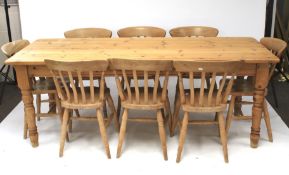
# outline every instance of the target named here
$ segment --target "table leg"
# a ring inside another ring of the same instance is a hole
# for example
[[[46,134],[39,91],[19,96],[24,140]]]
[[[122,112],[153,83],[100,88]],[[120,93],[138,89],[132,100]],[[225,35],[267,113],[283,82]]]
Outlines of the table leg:
[[[28,125],[29,133],[29,137],[33,148],[38,146],[38,135],[37,128],[35,120],[35,111],[33,103],[33,98],[31,89],[32,87],[32,82],[30,77],[29,79],[28,73],[27,66],[15,66],[17,78],[18,80],[18,85],[21,91],[23,103],[24,103],[24,107],[25,117]]]
[[[265,89],[266,89],[268,83],[269,69],[269,65],[267,64],[258,64],[256,69],[256,73],[255,90],[253,100],[254,98],[254,103],[252,109],[252,124],[250,137],[251,143],[251,147],[253,148],[257,148],[260,136],[260,125],[262,114],[262,110],[265,93]]]

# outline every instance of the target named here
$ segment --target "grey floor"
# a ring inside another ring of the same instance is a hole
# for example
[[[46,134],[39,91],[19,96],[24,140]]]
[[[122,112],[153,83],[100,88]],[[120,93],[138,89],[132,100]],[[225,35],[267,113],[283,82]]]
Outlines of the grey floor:
[[[8,85],[10,84],[6,85],[4,92],[4,95],[2,100],[2,104],[0,106],[0,122],[5,119],[5,118],[15,107],[21,100],[21,94],[19,88],[15,85]],[[3,84],[1,82],[0,85],[0,89],[1,89]]]
[[[289,86],[289,82],[279,82],[276,80],[272,80],[272,83],[274,83],[276,91],[277,98],[278,104],[278,109],[273,99],[272,90],[271,86],[269,84],[268,89],[268,93],[267,97],[266,97],[268,101],[274,109],[279,115],[289,128],[289,125]]]

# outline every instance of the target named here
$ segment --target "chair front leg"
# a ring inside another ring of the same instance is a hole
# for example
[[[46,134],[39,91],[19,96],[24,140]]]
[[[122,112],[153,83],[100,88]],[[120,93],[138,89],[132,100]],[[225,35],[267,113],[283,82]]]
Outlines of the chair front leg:
[[[228,162],[228,157],[227,142],[227,136],[225,128],[225,124],[224,117],[222,112],[218,112],[218,117],[219,129],[221,140],[222,145],[223,149],[224,159],[227,164]]]
[[[118,159],[121,155],[122,147],[125,135],[127,122],[128,114],[128,109],[124,108],[124,112],[123,112],[121,125],[120,129],[119,138],[117,150],[117,157]]]
[[[68,125],[69,119],[69,109],[64,109],[63,118],[61,130],[60,145],[59,156],[61,157],[63,156],[63,152],[65,143],[65,137],[66,139]]]
[[[226,124],[225,128],[227,135],[228,135],[231,123],[233,119],[233,117],[234,113],[233,115],[234,110],[233,112],[234,109],[236,96],[232,95],[231,98],[229,105],[229,107],[226,120]],[[218,115],[217,113],[217,117],[218,119]]]
[[[69,127],[69,131],[71,134],[72,130],[72,123],[73,123],[71,118],[70,117],[74,117],[73,116],[73,110],[69,110],[69,114],[70,118],[69,116],[70,119],[69,120],[68,129]]]
[[[187,133],[187,129],[189,114],[188,112],[185,112],[180,133],[179,143],[177,157],[176,162],[179,163],[181,159],[181,155],[182,153],[185,141],[186,133]]]
[[[100,132],[104,146],[105,146],[105,150],[108,158],[110,159],[111,158],[109,146],[108,140],[106,132],[106,130],[103,117],[102,113],[103,112],[99,110],[101,109],[97,109],[97,117],[99,125]]]
[[[164,159],[164,160],[168,160],[167,151],[166,139],[166,135],[165,131],[164,122],[162,114],[160,110],[158,110],[157,113],[157,117],[159,132],[161,142],[162,146],[163,153]]]

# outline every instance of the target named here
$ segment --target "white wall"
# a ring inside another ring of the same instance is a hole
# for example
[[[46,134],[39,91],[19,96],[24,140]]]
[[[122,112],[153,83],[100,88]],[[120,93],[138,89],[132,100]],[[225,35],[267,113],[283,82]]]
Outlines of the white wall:
[[[20,22],[19,9],[17,5],[11,5],[9,9],[8,9],[10,21],[10,25],[12,37],[12,40],[16,40],[21,38],[21,31]],[[3,6],[0,6],[0,46],[1,46],[9,41],[7,28],[6,19],[4,8]],[[2,51],[0,51],[0,64],[1,68],[4,62],[7,58],[6,57]],[[10,68],[10,72],[9,76],[12,77],[13,77],[12,71]],[[3,77],[1,75],[0,80],[0,82]],[[3,71],[6,72],[6,69]]]
[[[138,25],[149,25],[162,27],[168,30],[173,27],[187,25],[203,25],[217,27],[220,31],[220,36],[250,36],[259,39],[264,35],[265,23],[266,0],[19,0],[22,25],[23,38],[34,40],[40,38],[56,38],[63,37],[63,32],[70,29],[81,27],[102,27],[110,29],[115,33],[119,28]]]

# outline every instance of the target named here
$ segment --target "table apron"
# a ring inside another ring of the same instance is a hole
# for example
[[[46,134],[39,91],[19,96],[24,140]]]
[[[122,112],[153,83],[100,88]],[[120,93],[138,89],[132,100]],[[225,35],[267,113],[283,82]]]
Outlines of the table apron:
[[[34,65],[32,66],[27,66],[28,68],[28,73],[29,77],[52,77],[52,75],[51,73],[45,65]],[[249,64],[244,64],[241,69],[237,72],[237,75],[242,76],[255,76],[256,74],[256,68],[257,64],[251,64],[247,63]],[[107,76],[112,76],[114,75],[112,70],[108,70],[105,74]],[[173,75],[177,75],[176,71],[173,71],[170,73],[173,77]]]

